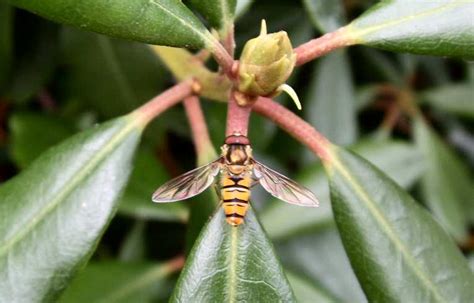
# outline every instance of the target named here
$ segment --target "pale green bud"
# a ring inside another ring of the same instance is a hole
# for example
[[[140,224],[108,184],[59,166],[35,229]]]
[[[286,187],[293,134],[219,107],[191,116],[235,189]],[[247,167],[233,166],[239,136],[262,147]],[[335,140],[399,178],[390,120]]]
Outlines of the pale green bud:
[[[284,83],[291,74],[295,65],[296,55],[293,50],[290,40],[286,32],[282,31],[275,33],[267,34],[265,21],[262,19],[262,28],[259,36],[248,41],[245,45],[240,58],[239,73],[239,91],[250,96],[269,96],[275,93],[278,87]]]

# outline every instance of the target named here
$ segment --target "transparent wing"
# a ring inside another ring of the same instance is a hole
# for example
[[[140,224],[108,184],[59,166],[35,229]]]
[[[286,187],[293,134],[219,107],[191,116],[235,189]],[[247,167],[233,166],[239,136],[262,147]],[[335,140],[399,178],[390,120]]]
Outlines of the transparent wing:
[[[253,172],[254,176],[259,182],[265,190],[275,197],[288,203],[301,206],[314,207],[319,207],[319,202],[315,195],[308,189],[300,185],[294,181],[254,160]]]
[[[210,186],[219,172],[221,164],[221,159],[218,160],[197,168],[175,178],[169,181],[157,189],[152,196],[152,201],[160,203],[173,202],[186,199],[198,195]]]

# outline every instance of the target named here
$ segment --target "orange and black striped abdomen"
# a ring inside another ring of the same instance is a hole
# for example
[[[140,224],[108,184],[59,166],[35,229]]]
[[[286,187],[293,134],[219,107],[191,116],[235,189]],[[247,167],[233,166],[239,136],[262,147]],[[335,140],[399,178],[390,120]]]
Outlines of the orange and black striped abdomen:
[[[240,225],[244,220],[245,215],[249,206],[251,177],[248,175],[241,177],[230,176],[230,175],[226,173],[222,175],[221,182],[221,194],[222,204],[226,217],[226,221],[230,224],[234,226]]]

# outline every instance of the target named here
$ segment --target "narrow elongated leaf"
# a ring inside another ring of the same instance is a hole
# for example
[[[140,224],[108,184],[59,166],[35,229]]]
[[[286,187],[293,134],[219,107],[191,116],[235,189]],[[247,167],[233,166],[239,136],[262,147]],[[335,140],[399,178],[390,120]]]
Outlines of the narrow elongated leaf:
[[[245,223],[237,227],[233,227],[226,223],[224,212],[219,208],[216,213],[208,224],[203,230],[188,258],[172,297],[171,302],[246,302],[295,302],[294,296],[281,267],[277,260],[272,246],[261,227],[251,208],[246,216]]]
[[[320,303],[327,302],[337,302],[337,300],[326,293],[322,290],[314,286],[314,284],[310,281],[293,273],[286,271],[287,276],[296,298],[298,303],[309,303],[316,302]]]
[[[349,26],[350,35],[359,43],[399,52],[407,52],[420,54],[461,57],[470,58],[474,57],[474,28],[472,24],[472,17],[474,13],[474,5],[473,1],[457,0],[422,1],[402,0],[394,0],[380,2],[352,22]]]
[[[194,77],[200,80],[201,86],[202,86],[200,94],[201,96],[215,100],[227,102],[232,83],[227,78],[216,72],[213,72],[208,69],[203,62],[195,58],[192,53],[184,49],[175,48],[160,46],[153,46],[152,49],[160,58],[171,72],[175,78],[181,81]]]
[[[89,257],[104,229],[115,211],[117,199],[124,186],[130,171],[131,160],[142,130],[133,114],[109,122],[79,134],[50,149],[18,176],[0,187],[0,276],[0,302],[13,302],[20,298],[25,301],[53,301],[78,269]]]
[[[324,33],[334,31],[341,27],[345,24],[345,19],[344,8],[343,4],[341,0],[326,1],[312,0],[303,0],[306,10],[312,22],[320,31]]]
[[[13,43],[12,39],[13,29],[13,9],[10,5],[3,2],[0,3],[0,96],[4,95],[4,89],[7,83],[10,72],[13,50]]]
[[[306,230],[333,224],[333,217],[330,203],[328,183],[321,164],[318,163],[307,167],[297,179],[300,182],[309,188],[317,195],[320,202],[320,207],[313,210],[292,206],[275,199],[261,214],[261,220],[267,232],[272,239],[282,239]],[[374,141],[369,140],[358,143],[353,149],[362,155],[396,181],[401,186],[408,189],[420,177],[424,170],[424,163],[422,154],[415,146],[400,142],[394,141]]]
[[[86,30],[105,34],[110,36],[147,43],[180,47],[202,48],[208,46],[211,38],[210,34],[199,20],[181,1],[169,0],[151,0],[147,1],[137,0],[85,0],[81,1],[69,0],[9,0],[12,4],[57,22],[76,26]]]
[[[440,222],[446,229],[456,240],[461,242],[467,239],[468,219],[465,209],[470,209],[474,208],[474,192],[469,173],[461,161],[457,157],[437,136],[423,121],[417,120],[415,123],[415,138],[420,149],[423,153],[427,164],[427,169],[422,178],[422,192],[424,200]]]
[[[316,70],[311,83],[310,89],[306,97],[305,103],[309,105],[307,120],[319,130],[323,134],[334,142],[339,144],[346,145],[354,142],[357,136],[356,111],[355,112],[356,103],[349,64],[346,54],[342,49],[324,57],[317,62]]]
[[[325,164],[330,179],[331,199],[336,222],[346,251],[350,259],[353,268],[369,301],[386,302],[470,302],[474,296],[474,279],[465,259],[451,239],[429,214],[424,210],[405,192],[385,175],[365,160],[338,147],[331,146],[331,161]]]
[[[330,226],[325,228],[321,228],[308,234],[293,237],[277,244],[277,252],[281,259],[284,267],[293,271],[301,274],[323,293],[328,297],[332,298],[336,301],[345,302],[353,302],[362,303],[367,301],[354,273],[341,241],[339,234],[335,226]],[[297,289],[294,288],[295,294],[298,297]],[[289,282],[292,283],[291,277]]]
[[[159,61],[146,45],[114,39],[102,35],[81,31],[75,28],[65,27],[61,33],[62,62],[66,67],[66,74],[65,83],[69,89],[72,98],[78,98],[89,106],[95,109],[104,117],[115,117],[129,112],[156,94],[164,86],[165,74],[164,67],[160,65]]]
[[[439,87],[425,91],[421,94],[422,101],[442,111],[450,112],[462,116],[468,117],[472,119],[474,118],[474,87],[470,82],[465,84],[453,84]]]
[[[12,156],[15,162],[19,167],[23,168],[27,166],[43,152],[50,147],[58,143],[74,133],[74,129],[69,125],[60,119],[43,114],[27,113],[20,113],[12,116],[9,121],[9,125],[11,132],[11,150]]]
[[[245,14],[249,9],[253,2],[253,0],[237,0],[235,11],[235,17],[238,18]]]
[[[151,203],[150,196],[156,189],[158,185],[163,184],[170,178],[162,164],[159,163],[153,155],[151,151],[144,148],[140,148],[134,161],[133,170],[124,193],[120,200],[118,212],[122,214],[142,219],[155,219],[166,221],[178,221],[182,222],[187,220],[188,216],[188,211],[186,207],[183,203],[169,203],[158,205]]]
[[[86,268],[80,273],[61,297],[59,302],[64,303],[79,303],[88,302],[88,303],[151,302],[156,296],[157,291],[166,292],[163,288],[167,283],[167,278],[173,270],[169,265],[165,264],[129,263],[109,262],[94,263],[88,264]]]
[[[9,98],[18,103],[23,103],[31,99],[40,91],[43,89],[50,79],[58,62],[58,40],[59,26],[34,15],[17,10],[14,17],[25,27],[19,27],[15,32],[15,36],[25,37],[30,37],[29,39],[25,39],[15,45],[15,56],[12,67],[11,80],[8,89],[7,94]]]
[[[118,258],[120,261],[127,262],[139,262],[144,260],[146,255],[146,242],[145,235],[146,221],[142,220],[136,220],[133,226],[126,236],[121,245]]]
[[[233,24],[233,19],[237,0],[187,0],[188,3],[202,14],[209,22],[211,26],[217,29],[223,29],[224,31]]]

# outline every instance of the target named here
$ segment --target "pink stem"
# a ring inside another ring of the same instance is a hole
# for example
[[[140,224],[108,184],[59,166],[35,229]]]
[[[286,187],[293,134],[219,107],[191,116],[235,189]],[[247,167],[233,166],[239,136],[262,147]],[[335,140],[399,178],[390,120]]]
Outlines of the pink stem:
[[[192,80],[188,80],[179,83],[160,94],[149,101],[136,110],[135,112],[139,117],[141,122],[145,125],[149,122],[154,118],[169,108],[183,100],[185,98],[193,94],[200,89],[198,84]]]
[[[191,129],[196,152],[199,158],[202,155],[206,154],[208,150],[212,145],[209,135],[207,126],[204,115],[202,111],[198,97],[194,96],[189,96],[184,99],[184,106],[185,110]]]
[[[252,110],[270,119],[281,127],[296,139],[310,148],[321,160],[326,161],[330,160],[330,154],[329,150],[331,143],[313,127],[308,123],[281,105],[268,98],[260,97],[254,105]]]
[[[238,134],[245,136],[249,135],[248,134],[248,129],[250,114],[252,110],[252,106],[239,106],[236,101],[234,91],[231,91],[229,100],[228,104],[227,119],[226,133],[226,137],[233,135]]]
[[[212,52],[215,59],[226,75],[231,79],[235,79],[236,75],[232,68],[234,64],[234,60],[233,58],[220,42],[216,42],[216,43]]]
[[[296,66],[302,65],[314,59],[322,56],[326,54],[339,48],[344,47],[355,44],[357,42],[351,38],[347,31],[347,27],[343,27],[333,32],[328,33],[318,38],[309,41],[301,45],[294,49],[294,51],[297,55]]]
[[[234,55],[235,43],[234,32],[234,24],[233,24],[228,27],[228,31],[227,36],[226,36],[224,41],[223,42],[225,48],[229,54],[233,59]]]

